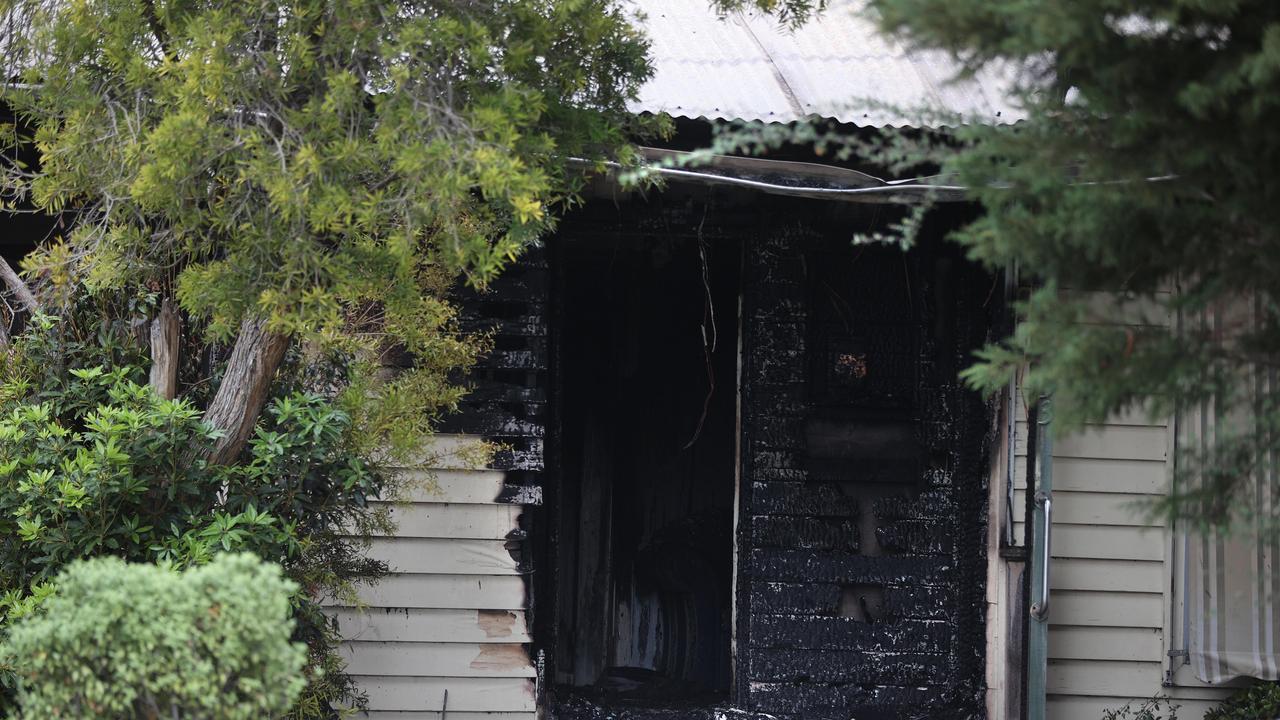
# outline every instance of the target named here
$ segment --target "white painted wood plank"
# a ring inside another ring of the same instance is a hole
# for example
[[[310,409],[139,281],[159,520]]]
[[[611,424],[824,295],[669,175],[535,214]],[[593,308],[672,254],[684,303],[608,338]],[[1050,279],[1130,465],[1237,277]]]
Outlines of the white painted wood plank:
[[[1164,494],[1168,487],[1168,469],[1164,461],[1146,461],[1102,459],[1054,458],[1053,479],[1055,491],[1083,491],[1103,493],[1140,494]],[[1024,458],[1017,461],[1015,467],[1015,487],[1026,488],[1026,463]]]
[[[406,480],[403,499],[409,502],[483,504],[494,503],[502,490],[506,472],[498,470],[468,470],[451,469],[447,470],[403,470]]]
[[[1054,626],[1049,630],[1048,657],[1056,659],[1109,660],[1159,662],[1163,651],[1162,632],[1157,628],[1130,628],[1075,626]]]
[[[1053,520],[1056,526],[1060,524],[1136,526],[1154,527],[1161,524],[1159,518],[1151,518],[1142,503],[1151,501],[1153,496],[1127,493],[1094,493],[1055,489],[1053,495]],[[1015,491],[1014,508],[1024,508],[1027,498],[1025,490]]]
[[[398,459],[403,467],[416,468],[459,469],[476,469],[478,465],[488,459],[489,451],[482,436],[458,434],[436,434],[426,440],[417,453],[410,457]],[[389,458],[384,454],[380,454],[379,459],[383,460],[383,466],[388,465]]]
[[[394,537],[477,539],[504,539],[519,529],[518,521],[524,506],[508,504],[411,503],[390,505],[391,518],[396,524]]]
[[[1046,716],[1048,720],[1102,720],[1105,710],[1116,710],[1132,702],[1130,706],[1135,712],[1142,702],[1134,698],[1150,698],[1158,693],[1169,694],[1169,688],[1153,687],[1144,684],[1140,689],[1135,687],[1134,691],[1123,697],[1103,697],[1060,695],[1050,695],[1047,699]],[[1197,720],[1210,710],[1218,705],[1218,701],[1201,699],[1177,699],[1173,702],[1179,705],[1178,717],[1187,720]]]
[[[386,576],[375,583],[357,583],[356,590],[360,602],[373,608],[444,608],[473,609],[522,609],[525,605],[525,580],[522,576],[506,575],[500,576],[421,574],[395,574]],[[341,606],[355,604],[339,600],[325,599],[322,604],[330,606]]]
[[[1117,292],[1074,290],[1060,293],[1064,300],[1083,303],[1085,315],[1081,319],[1085,324],[1096,325],[1166,327],[1172,324],[1172,315],[1166,304],[1172,297],[1167,293],[1157,293],[1154,298],[1148,297],[1129,297]]]
[[[1086,425],[1082,430],[1054,441],[1054,458],[1081,458],[1142,460],[1163,461],[1167,458],[1168,430],[1162,427],[1103,425]],[[1015,455],[1026,457],[1026,422],[1018,421],[1017,426],[1017,441],[1015,445]]]
[[[455,712],[451,711],[447,712],[419,711],[374,710],[367,712],[359,712],[355,716],[357,720],[538,720],[537,712]]]
[[[1162,675],[1162,667],[1159,661],[1141,662],[1085,660],[1050,660],[1047,669],[1046,685],[1048,693],[1104,696],[1139,697],[1128,693],[1145,688],[1159,688]]]
[[[1079,590],[1158,593],[1163,591],[1164,574],[1163,563],[1156,561],[1114,560],[1062,558],[1052,561],[1050,582],[1052,590]]]
[[[536,677],[536,670],[525,645],[498,643],[357,642],[349,642],[342,645],[342,653],[348,663],[346,671],[354,675],[468,677]]]
[[[496,643],[531,643],[524,610],[376,609],[327,608],[325,613],[336,620],[343,637],[350,641]]]
[[[371,710],[388,710],[441,711],[444,707],[446,689],[448,693],[447,713],[496,711],[509,712],[531,712],[536,710],[534,680],[519,678],[486,678],[353,676],[360,687],[367,693]]]
[[[1157,692],[1166,692],[1160,688],[1163,674],[1161,662],[1140,662],[1085,660],[1050,660],[1047,669],[1047,690],[1052,694],[1120,697],[1125,698],[1149,698]],[[1216,688],[1208,689],[1178,688],[1179,695],[1188,698],[1214,699],[1222,696],[1222,691]]]
[[[367,553],[370,557],[387,562],[391,572],[400,573],[464,574],[485,575],[519,575],[517,564],[506,547],[505,541],[496,540],[445,539],[391,538],[374,538],[371,542]]]
[[[1126,593],[1075,591],[1061,591],[1051,594],[1049,622],[1054,626],[1122,627],[1127,628],[1162,628],[1164,619],[1163,596],[1152,593]]]
[[[423,446],[421,455],[410,464],[415,467],[428,467],[438,469],[475,469],[478,461],[488,460],[489,451],[482,436],[457,434],[438,434],[429,439]]]
[[[1163,561],[1165,553],[1163,530],[1159,528],[1150,528],[1094,525],[1059,525],[1055,520],[1051,541],[1052,557],[1058,558],[1105,559],[1128,560]],[[1024,524],[1020,522],[1014,525],[1015,537],[1023,537]]]

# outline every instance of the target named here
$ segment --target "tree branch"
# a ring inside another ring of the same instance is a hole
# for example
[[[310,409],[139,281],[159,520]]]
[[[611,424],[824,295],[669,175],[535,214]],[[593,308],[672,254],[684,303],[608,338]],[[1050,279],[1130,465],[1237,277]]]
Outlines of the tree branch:
[[[40,310],[40,305],[27,285],[4,258],[0,257],[0,277],[8,288],[17,298],[24,308],[33,313]]]
[[[288,336],[268,330],[265,318],[247,317],[242,321],[240,332],[234,345],[223,378],[213,399],[206,410],[205,421],[224,432],[206,458],[210,464],[229,464],[235,461],[250,437],[266,399],[271,382],[282,361],[290,340]]]
[[[150,341],[152,364],[150,371],[150,384],[160,396],[167,400],[172,399],[176,396],[179,355],[180,317],[170,298],[166,297],[150,327]]]
[[[166,57],[170,58],[174,57],[171,47],[171,43],[168,34],[163,26],[157,13],[155,7],[153,0],[144,0],[142,3],[148,24],[161,50]]]

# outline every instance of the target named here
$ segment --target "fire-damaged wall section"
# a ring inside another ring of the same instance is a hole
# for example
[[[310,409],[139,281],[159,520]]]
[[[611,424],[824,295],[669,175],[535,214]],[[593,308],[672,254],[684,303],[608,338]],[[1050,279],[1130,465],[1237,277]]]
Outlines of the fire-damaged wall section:
[[[961,718],[982,716],[987,435],[990,418],[984,402],[959,384],[956,374],[985,336],[992,279],[940,241],[903,254],[895,249],[851,246],[846,232],[835,237],[808,229],[767,233],[748,242],[743,283],[742,469],[737,539],[739,552],[735,693],[738,704],[782,718]]]
[[[470,391],[460,404],[460,412],[445,419],[441,431],[480,435],[502,446],[493,466],[507,471],[513,502],[523,502],[514,495],[540,496],[539,474],[543,469],[543,440],[545,429],[548,354],[547,321],[547,268],[543,251],[535,247],[502,272],[486,292],[463,291],[458,295],[462,330],[490,335],[492,350],[479,359],[467,380]]]
[[[388,507],[397,525],[395,533],[370,539],[369,554],[388,563],[389,575],[375,584],[358,588],[361,602],[353,605],[345,596],[332,599],[327,611],[343,635],[347,670],[368,699],[367,720],[405,720],[410,717],[536,719],[538,662],[531,650],[534,605],[526,581],[531,574],[530,531],[540,501],[546,377],[545,267],[535,254],[508,271],[487,293],[459,292],[462,330],[493,334],[493,351],[484,357],[467,380],[473,387],[457,414],[443,422],[422,466],[403,468],[409,482],[402,500]],[[475,467],[460,450],[470,446],[475,435],[498,442],[505,447],[487,467]]]

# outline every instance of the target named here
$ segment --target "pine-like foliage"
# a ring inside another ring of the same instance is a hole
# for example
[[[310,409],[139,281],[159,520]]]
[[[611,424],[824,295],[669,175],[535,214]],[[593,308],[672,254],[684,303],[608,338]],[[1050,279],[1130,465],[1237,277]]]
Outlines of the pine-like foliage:
[[[997,69],[1011,78],[1013,95],[1024,107],[1027,118],[1012,126],[991,126],[986,118],[921,116],[921,122],[944,127],[934,134],[886,131],[870,156],[913,174],[929,164],[941,165],[950,183],[967,185],[984,209],[981,217],[953,235],[974,257],[995,268],[1013,268],[1036,288],[1019,307],[1020,321],[1014,337],[988,347],[965,377],[978,388],[997,391],[1019,370],[1028,393],[1054,392],[1056,422],[1063,432],[1138,406],[1162,416],[1207,407],[1210,419],[1203,449],[1189,450],[1177,462],[1181,477],[1165,510],[1215,523],[1245,520],[1255,509],[1243,479],[1272,469],[1280,440],[1280,237],[1280,183],[1273,177],[1280,149],[1280,4],[1265,0],[870,0],[871,17],[908,47],[942,49],[972,71]],[[721,4],[813,13],[822,3],[758,1]],[[805,135],[830,148],[867,150],[865,143],[810,129]],[[846,3],[825,12],[849,12]]]

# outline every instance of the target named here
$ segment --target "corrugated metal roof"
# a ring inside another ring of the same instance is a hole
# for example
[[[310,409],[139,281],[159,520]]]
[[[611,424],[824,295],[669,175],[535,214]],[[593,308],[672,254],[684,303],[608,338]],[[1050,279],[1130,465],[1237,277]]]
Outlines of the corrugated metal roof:
[[[952,82],[959,66],[943,53],[907,51],[899,43],[880,34],[872,23],[858,14],[862,0],[834,0],[820,17],[793,31],[779,24],[776,18],[743,11],[720,16],[710,5],[711,0],[632,0],[652,43],[652,58],[656,72],[631,108],[637,112],[666,112],[676,116],[790,122],[814,115],[865,126],[913,126],[951,123],[922,121],[914,111],[921,108],[963,115],[966,122],[1011,123],[1023,117],[1008,96],[1009,80],[993,72],[980,73],[976,78]]]

